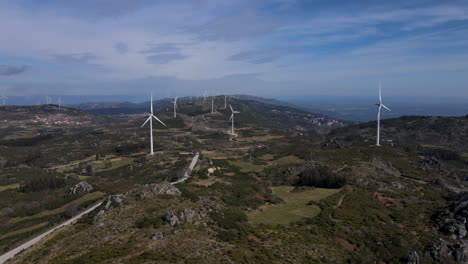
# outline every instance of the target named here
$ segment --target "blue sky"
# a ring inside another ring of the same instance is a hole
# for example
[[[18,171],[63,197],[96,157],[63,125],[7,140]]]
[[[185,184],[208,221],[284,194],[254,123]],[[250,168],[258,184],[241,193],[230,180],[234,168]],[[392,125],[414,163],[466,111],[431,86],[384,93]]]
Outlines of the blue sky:
[[[386,94],[393,96],[408,96],[468,98],[468,1],[382,1],[224,0],[156,1],[140,0],[92,0],[72,1],[50,0],[0,0],[0,37],[0,84],[10,95],[55,94],[141,94],[152,90],[161,96],[188,95],[200,95],[206,87],[213,93],[246,93],[270,97],[274,96],[327,95],[352,96],[374,94],[380,79]]]

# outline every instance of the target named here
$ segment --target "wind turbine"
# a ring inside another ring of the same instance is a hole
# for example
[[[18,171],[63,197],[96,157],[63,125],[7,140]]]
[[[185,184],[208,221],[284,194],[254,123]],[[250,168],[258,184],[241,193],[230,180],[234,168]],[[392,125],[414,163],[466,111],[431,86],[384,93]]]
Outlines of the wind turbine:
[[[51,97],[47,96],[45,96],[46,102],[46,104],[50,104],[51,102]]]
[[[214,112],[214,96],[212,96],[211,105],[211,113],[213,116]]]
[[[380,121],[381,109],[382,107],[389,111],[392,111],[382,103],[381,88],[380,81],[379,83],[379,103],[375,105],[378,107],[377,122],[377,133],[376,146],[380,146]]]
[[[224,94],[224,109],[228,108],[227,107],[227,96],[228,95]]]
[[[5,89],[3,89],[2,94],[0,98],[2,99],[2,105],[6,105],[6,99],[8,99],[8,98],[5,94]]]
[[[57,100],[57,103],[60,110],[61,108],[62,101],[60,95]]]
[[[174,111],[173,109],[174,113],[174,118],[176,118],[178,108],[177,105],[177,98],[179,97],[175,97],[174,101],[173,102],[174,107],[173,105]]]
[[[151,93],[151,103],[150,110],[151,110],[148,118],[143,124],[141,127],[145,126],[145,125],[149,120],[150,126],[150,155],[152,155],[154,154],[153,147],[153,128],[152,117],[163,125],[166,126],[166,125],[153,114],[153,98]]]
[[[206,102],[207,96],[207,91],[205,88],[204,93],[204,104]]]
[[[234,130],[234,114],[237,114],[241,112],[237,111],[234,111],[231,105],[229,105],[232,113],[230,119],[228,120],[232,121],[232,125],[231,134],[234,135],[235,135]]]

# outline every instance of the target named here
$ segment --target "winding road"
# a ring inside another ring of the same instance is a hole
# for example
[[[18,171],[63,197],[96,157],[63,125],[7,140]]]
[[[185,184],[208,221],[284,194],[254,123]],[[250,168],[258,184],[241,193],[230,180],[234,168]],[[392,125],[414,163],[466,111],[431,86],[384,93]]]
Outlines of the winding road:
[[[28,248],[34,245],[48,235],[57,230],[63,227],[71,224],[75,222],[82,217],[95,209],[101,205],[104,202],[102,201],[84,211],[72,218],[66,221],[38,236],[30,240],[0,256],[0,264],[5,263],[8,259],[12,258],[19,253]],[[173,185],[186,181],[189,178],[192,171],[196,165],[200,154],[199,152],[196,152],[189,166],[181,179],[171,183]]]

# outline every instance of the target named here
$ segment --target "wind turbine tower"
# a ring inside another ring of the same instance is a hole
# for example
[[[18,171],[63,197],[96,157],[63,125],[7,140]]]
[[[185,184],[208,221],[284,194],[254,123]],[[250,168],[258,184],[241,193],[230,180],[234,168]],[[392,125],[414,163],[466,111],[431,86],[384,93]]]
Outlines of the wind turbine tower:
[[[205,88],[204,93],[204,104],[206,102],[207,96],[207,92]]]
[[[150,109],[150,113],[148,118],[143,124],[141,127],[145,126],[145,125],[149,120],[150,128],[150,155],[154,155],[153,140],[153,124],[152,122],[153,118],[157,121],[161,123],[162,125],[167,126],[153,114],[153,100],[152,95],[151,93]]]
[[[382,107],[389,111],[392,111],[382,103],[381,88],[380,81],[379,83],[379,103],[375,105],[378,107],[377,122],[377,131],[376,146],[380,146],[380,123],[381,109]]]
[[[8,99],[8,98],[5,94],[5,89],[3,89],[2,94],[0,97],[2,100],[2,105],[6,105],[6,99]]]
[[[177,101],[178,97],[175,97],[175,98],[173,102],[173,108],[174,108],[173,110],[174,114],[174,118],[178,117],[177,116],[177,112],[178,108],[177,105]]]
[[[46,104],[51,104],[51,97],[47,96],[45,96],[46,102]]]
[[[234,115],[240,113],[239,111],[234,111],[231,105],[229,105],[232,113],[230,119],[228,120],[232,121],[232,125],[231,132],[232,135],[237,135],[234,132]]]
[[[60,110],[61,108],[61,104],[63,103],[60,96],[59,98],[58,96],[57,103]]]
[[[213,116],[214,112],[214,96],[212,96],[211,105],[211,113]]]

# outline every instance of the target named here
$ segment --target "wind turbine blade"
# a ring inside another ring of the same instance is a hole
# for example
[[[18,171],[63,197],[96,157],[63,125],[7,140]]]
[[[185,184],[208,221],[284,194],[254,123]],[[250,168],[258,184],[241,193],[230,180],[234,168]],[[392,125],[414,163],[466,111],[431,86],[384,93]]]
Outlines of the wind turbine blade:
[[[380,105],[386,109],[386,110],[391,111],[389,108],[382,104]]]
[[[161,120],[156,117],[157,116],[152,115],[153,118],[154,116],[155,120],[156,120],[162,124],[163,125],[167,127],[168,126],[161,121]]]
[[[231,105],[229,105],[230,108],[233,113],[234,111]]]
[[[381,85],[379,80],[379,103],[382,103],[381,90]]]
[[[141,127],[145,126],[145,124],[151,119],[151,115],[143,124]]]
[[[151,100],[150,98],[151,107],[150,105],[151,110],[151,114],[153,114],[153,97],[151,92]]]
[[[234,113],[232,113],[229,120],[230,121],[233,119]]]

